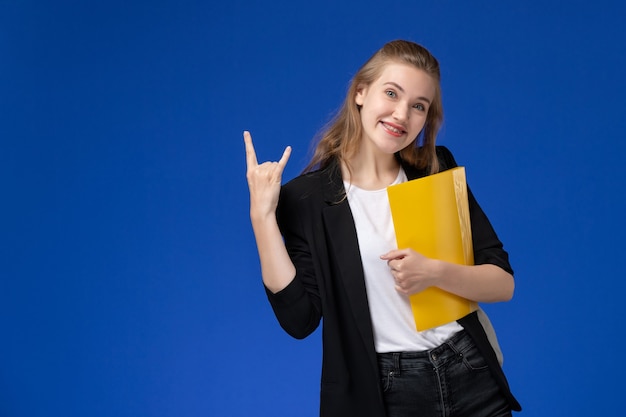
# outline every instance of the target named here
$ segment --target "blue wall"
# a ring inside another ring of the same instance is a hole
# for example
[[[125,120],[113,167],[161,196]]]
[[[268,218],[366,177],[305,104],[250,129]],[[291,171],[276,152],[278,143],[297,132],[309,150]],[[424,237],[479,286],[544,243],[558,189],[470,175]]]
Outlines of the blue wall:
[[[496,325],[505,354],[505,371],[528,416],[620,415],[622,389],[610,381],[626,371],[617,339],[622,333],[625,208],[623,193],[626,126],[626,108],[624,8],[616,1],[440,2],[276,2],[74,1],[36,2],[26,0],[0,2],[0,386],[0,417],[67,416],[317,416],[321,352],[318,332],[304,342],[290,339],[278,326],[263,293],[255,245],[249,223],[242,130],[251,129],[260,159],[277,159],[287,144],[295,149],[284,176],[291,179],[306,165],[310,140],[340,104],[352,73],[382,44],[397,37],[424,43],[441,61],[446,122],[439,139],[467,169],[469,183],[509,251],[517,277],[516,297],[509,303],[485,306]]]

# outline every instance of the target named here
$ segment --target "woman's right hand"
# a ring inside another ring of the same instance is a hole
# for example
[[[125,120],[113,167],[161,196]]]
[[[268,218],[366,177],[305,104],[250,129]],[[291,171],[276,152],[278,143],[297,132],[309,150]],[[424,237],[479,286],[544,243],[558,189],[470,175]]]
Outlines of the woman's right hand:
[[[281,184],[282,174],[289,158],[291,153],[291,147],[287,146],[281,158],[278,162],[265,162],[259,165],[258,163],[251,136],[248,131],[244,131],[243,135],[245,144],[247,169],[246,175],[250,193],[250,215],[252,219],[265,219],[269,216],[274,216],[278,202]]]

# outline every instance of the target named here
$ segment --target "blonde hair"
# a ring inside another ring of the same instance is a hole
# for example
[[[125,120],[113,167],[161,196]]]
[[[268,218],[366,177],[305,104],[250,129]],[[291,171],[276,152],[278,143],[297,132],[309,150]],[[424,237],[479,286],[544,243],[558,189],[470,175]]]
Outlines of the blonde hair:
[[[425,48],[413,42],[402,40],[395,40],[386,44],[371,57],[358,71],[352,80],[344,101],[339,111],[321,134],[311,160],[303,172],[308,172],[318,168],[325,168],[330,161],[336,158],[340,161],[346,162],[356,153],[362,137],[362,126],[359,109],[355,101],[357,91],[364,86],[368,86],[380,77],[385,66],[391,62],[406,64],[410,65],[425,72],[432,77],[435,82],[435,96],[429,108],[425,125],[420,133],[413,143],[400,151],[399,155],[401,159],[414,166],[422,169],[430,167],[430,173],[438,172],[438,165],[435,147],[436,137],[443,120],[443,110],[441,97],[439,64],[435,57]]]

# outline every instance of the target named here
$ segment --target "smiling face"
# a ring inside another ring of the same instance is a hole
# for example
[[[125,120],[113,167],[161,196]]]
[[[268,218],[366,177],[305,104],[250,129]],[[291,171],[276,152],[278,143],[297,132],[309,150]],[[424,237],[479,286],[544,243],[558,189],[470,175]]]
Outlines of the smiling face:
[[[425,72],[410,65],[400,63],[390,62],[384,68],[380,77],[369,85],[360,87],[357,91],[354,101],[361,107],[360,114],[363,130],[361,145],[361,151],[392,155],[408,146],[416,139],[426,122],[429,108],[435,96],[436,90],[436,85],[432,77]]]

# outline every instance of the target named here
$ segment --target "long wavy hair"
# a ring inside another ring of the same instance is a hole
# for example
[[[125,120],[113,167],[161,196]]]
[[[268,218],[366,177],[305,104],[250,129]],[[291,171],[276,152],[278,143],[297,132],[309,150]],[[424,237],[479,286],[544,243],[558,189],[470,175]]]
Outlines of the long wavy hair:
[[[360,110],[355,101],[357,91],[364,86],[368,86],[380,77],[386,65],[392,62],[410,65],[425,72],[432,77],[435,83],[435,96],[429,108],[425,124],[421,132],[410,145],[399,151],[399,157],[409,164],[421,169],[430,168],[430,174],[438,171],[438,165],[435,148],[436,137],[443,120],[443,111],[440,84],[440,73],[439,64],[435,57],[425,48],[413,42],[402,40],[395,40],[386,44],[371,57],[358,71],[351,81],[346,97],[338,113],[321,133],[312,157],[304,172],[325,168],[332,160],[336,159],[347,164],[351,157],[355,155],[362,139],[363,129],[360,114]]]

